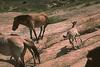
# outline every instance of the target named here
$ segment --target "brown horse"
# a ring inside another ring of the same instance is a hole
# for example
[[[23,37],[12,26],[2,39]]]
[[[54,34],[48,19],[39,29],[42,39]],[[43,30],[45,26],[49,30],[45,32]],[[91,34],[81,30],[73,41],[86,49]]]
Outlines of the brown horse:
[[[33,31],[36,38],[37,43],[38,41],[38,40],[43,38],[45,30],[45,28],[46,28],[48,23],[46,22],[48,22],[48,18],[47,14],[43,13],[39,14],[33,15],[21,15],[14,17],[14,19],[12,29],[14,31],[18,28],[19,24],[21,24],[28,27],[30,31],[30,37],[32,40],[32,31]],[[40,28],[40,32],[38,38],[35,30],[35,28],[36,28]]]
[[[30,39],[26,39],[22,38],[19,36],[5,35],[0,35],[0,53],[6,56],[10,56],[14,57],[14,58],[16,62],[16,67],[24,67],[25,65],[24,60],[24,56],[26,52],[27,47],[28,48],[35,59],[36,56],[37,58],[38,56],[39,64],[40,62],[40,57],[38,52],[37,49],[34,44]],[[35,57],[33,54],[34,51]]]

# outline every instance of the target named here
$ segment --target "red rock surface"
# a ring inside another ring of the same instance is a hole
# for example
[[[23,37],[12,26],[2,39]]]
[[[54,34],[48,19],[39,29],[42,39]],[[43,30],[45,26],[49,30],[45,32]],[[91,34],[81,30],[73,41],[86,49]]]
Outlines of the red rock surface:
[[[76,11],[66,12],[67,13],[63,14],[67,16],[65,17],[70,19],[63,21],[59,23],[53,24],[48,25],[46,29],[45,36],[42,41],[41,39],[39,43],[40,44],[36,44],[37,47],[42,50],[43,53],[41,55],[41,64],[35,67],[67,67],[69,65],[73,67],[77,67],[77,65],[79,65],[78,67],[82,67],[82,65],[84,65],[86,60],[82,60],[82,62],[80,59],[81,59],[87,55],[88,51],[100,46],[99,43],[100,45],[100,31],[97,27],[97,31],[83,35],[81,37],[84,42],[85,40],[85,46],[82,46],[81,49],[69,52],[68,54],[64,54],[60,55],[57,57],[57,54],[59,54],[61,50],[61,48],[65,47],[66,48],[65,46],[67,46],[67,48],[71,48],[71,46],[69,42],[67,41],[69,40],[64,40],[62,36],[63,34],[67,34],[66,33],[71,27],[71,23],[69,22],[76,20],[78,21],[77,26],[77,27],[80,32],[90,28],[95,27],[95,26],[100,24],[99,20],[100,18],[100,4],[98,5],[96,5],[81,9]],[[22,13],[11,12],[7,12],[9,13],[0,13],[0,32],[5,33],[3,34],[8,34],[12,32],[11,28],[13,20],[13,16],[14,17],[21,14]],[[0,56],[0,67],[14,67],[13,65],[7,62],[8,61],[9,61],[9,57],[8,57],[1,55]],[[29,32],[27,28],[21,25],[20,25],[19,29],[15,32],[18,34],[22,36],[29,37]],[[30,53],[28,51],[25,56],[25,60],[29,60],[31,57]],[[93,18],[92,22],[88,19]],[[95,25],[93,27],[92,25],[94,21]],[[4,59],[7,60],[7,61],[4,61]],[[75,64],[76,60],[77,62],[76,64]],[[79,59],[80,60],[79,62],[78,61]],[[32,63],[34,62],[32,61],[31,61]],[[86,46],[89,45],[91,46]],[[65,50],[64,52],[66,53]],[[75,65],[73,65],[74,63]],[[79,45],[79,42],[78,43]]]

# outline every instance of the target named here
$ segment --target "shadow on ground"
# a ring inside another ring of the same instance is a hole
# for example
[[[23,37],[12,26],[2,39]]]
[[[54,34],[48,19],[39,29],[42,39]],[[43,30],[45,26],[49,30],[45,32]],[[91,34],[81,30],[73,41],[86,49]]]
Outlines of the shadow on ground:
[[[59,54],[58,52],[56,58],[69,53],[69,52],[74,49],[70,48],[67,48],[67,46],[66,46],[62,48],[61,47]]]
[[[85,67],[100,67],[100,47],[99,47],[97,48],[96,48],[88,53],[87,57],[88,59],[86,64]]]

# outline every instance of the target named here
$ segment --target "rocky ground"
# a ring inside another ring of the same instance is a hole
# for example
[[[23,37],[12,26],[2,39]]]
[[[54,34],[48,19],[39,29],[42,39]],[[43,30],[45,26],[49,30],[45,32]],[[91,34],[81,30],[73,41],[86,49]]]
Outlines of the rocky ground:
[[[93,58],[100,59],[100,58],[93,56],[96,54],[90,54],[92,51],[100,47],[100,4],[96,4],[98,5],[95,5],[79,9],[77,9],[70,11],[59,11],[54,15],[58,15],[62,17],[67,18],[67,20],[57,23],[48,25],[46,29],[45,35],[43,39],[39,41],[39,44],[36,44],[37,47],[40,51],[41,49],[41,64],[39,64],[36,66],[34,67],[92,67],[93,65],[93,63],[92,62],[92,66],[88,66],[89,63],[86,62],[90,61],[88,59],[88,54],[92,55]],[[27,28],[21,25],[20,25],[19,29],[15,32],[12,31],[11,28],[13,20],[13,16],[14,17],[18,15],[22,14],[23,13],[13,12],[10,12],[6,13],[0,13],[0,32],[4,33],[3,34],[16,33],[22,36],[30,37],[29,36],[29,32]],[[77,43],[74,44],[77,45],[83,45],[79,47],[81,48],[80,49],[74,50],[70,48],[72,47],[68,40],[66,40],[61,36],[65,35],[68,30],[70,30],[71,26],[72,26],[71,23],[72,21],[76,21],[74,20],[78,21],[77,26],[77,28],[81,36],[80,36],[83,41],[83,43],[81,44],[77,36]],[[13,62],[12,65],[10,60],[9,62],[9,57],[8,57],[1,55],[0,56],[0,67],[14,67]],[[25,57],[26,60],[28,60],[30,59],[30,55],[27,55],[30,53],[27,53]],[[28,64],[33,63],[33,60],[29,60],[31,61],[28,61]],[[95,55],[99,55],[98,53]],[[98,52],[98,50],[95,51]],[[38,28],[37,31],[38,33]],[[93,59],[92,61],[94,61]],[[28,67],[30,67],[29,65]]]

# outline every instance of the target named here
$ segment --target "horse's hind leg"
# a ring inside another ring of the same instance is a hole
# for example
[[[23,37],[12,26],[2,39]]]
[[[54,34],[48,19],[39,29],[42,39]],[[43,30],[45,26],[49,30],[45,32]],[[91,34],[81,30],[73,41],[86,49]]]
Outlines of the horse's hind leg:
[[[70,39],[69,37],[69,41],[72,46],[73,49],[76,49],[75,45],[74,47],[73,39]]]
[[[38,39],[35,29],[33,29],[34,34],[36,38],[37,43],[38,43]]]
[[[11,56],[10,59],[11,60],[14,58]]]
[[[28,47],[28,48],[31,53],[33,57],[34,63],[34,67],[36,64],[35,57],[32,50],[31,51],[31,47]]]
[[[79,35],[79,38],[82,46],[83,42],[82,40]]]
[[[76,35],[74,38],[75,42],[77,42]]]
[[[43,32],[41,36],[41,40],[43,38],[45,30],[47,26],[47,25],[48,24],[44,25],[43,30]]]
[[[39,62],[40,63],[40,56],[36,46],[35,46],[34,42],[26,39],[27,42],[30,42],[31,44],[28,44],[26,43],[27,47],[33,56],[33,58],[35,62],[35,59],[37,59],[38,58]],[[33,52],[34,52],[34,55]],[[39,57],[39,58],[38,58]],[[35,63],[36,63],[36,62]]]
[[[30,48],[32,49],[34,53],[33,57],[34,59],[35,57],[34,62],[36,58],[37,60],[38,59],[39,64],[40,62],[40,55],[36,47],[37,46],[34,46]]]

